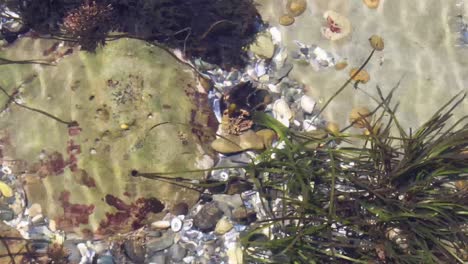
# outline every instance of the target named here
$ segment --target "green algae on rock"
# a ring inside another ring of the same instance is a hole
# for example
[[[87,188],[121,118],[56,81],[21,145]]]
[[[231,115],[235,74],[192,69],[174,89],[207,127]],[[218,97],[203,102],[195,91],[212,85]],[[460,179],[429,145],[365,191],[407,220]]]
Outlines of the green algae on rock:
[[[24,161],[22,175],[29,202],[41,204],[44,215],[56,221],[58,229],[94,236],[129,231],[159,217],[159,212],[179,202],[186,202],[189,206],[197,202],[198,192],[167,183],[136,177],[130,177],[129,172],[134,169],[144,172],[181,171],[206,168],[210,155],[203,149],[201,140],[207,140],[211,136],[208,130],[211,111],[197,111],[203,102],[203,95],[195,91],[197,79],[190,68],[180,63],[164,50],[149,45],[142,41],[123,39],[111,42],[104,49],[98,49],[95,54],[79,52],[64,58],[54,67],[34,65],[9,65],[2,68],[4,74],[0,84],[10,95],[17,90],[16,100],[29,107],[33,107],[70,122],[68,126],[46,116],[10,103],[0,118],[0,128],[3,140],[8,140],[9,144],[2,153],[16,160]],[[2,56],[20,58],[36,58],[42,56],[42,51],[55,44],[51,41],[24,38],[2,52]],[[203,177],[203,173],[190,173],[183,176],[199,180]],[[28,84],[18,85],[29,76],[37,76]],[[9,99],[1,95],[0,102],[3,106],[8,103]],[[121,129],[121,124],[127,124],[127,129]],[[34,48],[25,52],[25,46]]]

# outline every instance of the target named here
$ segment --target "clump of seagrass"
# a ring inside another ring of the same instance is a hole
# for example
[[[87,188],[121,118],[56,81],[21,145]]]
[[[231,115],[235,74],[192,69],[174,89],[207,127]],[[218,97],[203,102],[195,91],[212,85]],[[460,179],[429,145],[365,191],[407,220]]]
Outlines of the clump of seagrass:
[[[62,27],[66,34],[74,39],[76,39],[83,49],[90,51],[94,51],[99,44],[105,44],[105,40],[108,33],[113,28],[113,7],[109,4],[104,4],[86,1],[85,3],[67,13],[63,20],[63,24]]]
[[[373,111],[375,119],[364,123],[369,132],[365,135],[350,135],[344,133],[323,139],[315,139],[286,129],[273,118],[258,113],[253,120],[257,123],[274,129],[283,135],[284,149],[271,149],[261,155],[256,163],[249,168],[250,174],[255,175],[258,189],[264,199],[264,210],[268,213],[258,227],[242,239],[249,261],[260,263],[276,263],[280,261],[294,263],[464,263],[468,260],[468,149],[468,116],[462,118],[453,125],[448,124],[453,111],[465,98],[464,94],[454,97],[429,120],[418,129],[409,133],[402,129],[395,114],[397,108],[390,106],[393,90],[385,98],[379,88],[379,98],[374,98],[380,105]],[[268,241],[256,242],[253,236],[266,228],[271,231]],[[362,142],[360,146],[352,145],[337,147],[332,142],[336,140]],[[391,132],[391,127],[396,127],[397,136]],[[374,129],[379,123],[384,123],[379,130]]]

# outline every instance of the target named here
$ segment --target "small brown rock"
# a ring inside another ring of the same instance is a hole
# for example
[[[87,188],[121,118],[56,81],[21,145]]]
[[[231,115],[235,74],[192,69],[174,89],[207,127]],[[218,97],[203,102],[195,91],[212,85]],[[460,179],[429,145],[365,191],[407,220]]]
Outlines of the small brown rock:
[[[171,211],[171,214],[176,215],[187,215],[188,211],[188,204],[184,202],[181,202],[174,205]]]
[[[368,82],[370,80],[370,76],[366,71],[362,69],[362,70],[358,72],[359,69],[357,68],[353,68],[350,72],[350,78],[351,76],[353,80],[357,82],[364,83],[364,84]],[[357,76],[356,74],[357,72]]]
[[[292,25],[295,21],[295,18],[289,15],[285,14],[286,15],[282,15],[279,19],[279,24],[284,26],[288,26]]]
[[[382,51],[384,48],[384,42],[382,37],[376,35],[372,35],[369,39],[370,44],[372,47],[373,48],[378,51]]]
[[[296,17],[300,15],[305,11],[307,7],[307,3],[306,0],[288,0],[286,7],[289,14],[292,16]]]
[[[363,0],[364,4],[369,8],[371,9],[375,9],[379,6],[380,0]]]
[[[335,65],[335,69],[337,70],[341,70],[347,67],[348,63],[345,61],[341,61],[336,64]]]

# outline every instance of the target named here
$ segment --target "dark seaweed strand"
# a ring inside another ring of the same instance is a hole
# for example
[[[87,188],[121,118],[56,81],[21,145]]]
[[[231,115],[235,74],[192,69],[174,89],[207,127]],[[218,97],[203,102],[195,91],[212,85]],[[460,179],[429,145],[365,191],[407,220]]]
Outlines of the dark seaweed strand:
[[[19,106],[29,110],[32,111],[42,114],[57,121],[58,122],[66,125],[69,126],[75,123],[76,122],[70,121],[68,122],[61,119],[57,117],[42,110],[30,107],[27,106],[19,103],[11,96],[8,94],[4,88],[0,86],[0,89],[11,101],[12,102]]]

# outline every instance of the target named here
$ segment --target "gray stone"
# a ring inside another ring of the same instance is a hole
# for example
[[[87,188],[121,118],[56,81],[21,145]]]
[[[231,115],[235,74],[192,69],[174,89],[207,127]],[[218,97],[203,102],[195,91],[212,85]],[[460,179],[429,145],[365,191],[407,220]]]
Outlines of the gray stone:
[[[182,260],[187,254],[187,250],[180,245],[178,244],[173,244],[169,249],[168,253],[172,260],[175,261],[182,261]]]
[[[162,253],[152,255],[150,258],[149,257],[145,263],[152,264],[164,264],[169,263],[169,262],[166,255]]]
[[[175,233],[171,231],[167,231],[160,237],[155,238],[151,238],[147,240],[146,245],[148,253],[160,251],[170,247],[174,242]]]
[[[98,256],[97,263],[98,264],[115,264],[114,260],[112,256],[113,255],[103,255],[99,257]]]
[[[8,207],[4,206],[0,206],[0,220],[6,221],[10,221],[10,220],[14,219],[14,214],[13,210],[12,210]]]
[[[125,241],[123,245],[124,247],[124,251],[126,255],[129,259],[135,263],[143,263],[145,258],[146,251],[144,246],[143,246],[141,242],[133,239],[132,239]]]
[[[222,210],[227,217],[229,218],[231,217],[231,213],[234,208],[237,208],[243,206],[243,202],[240,195],[238,194],[232,195],[220,194],[216,194],[212,196],[213,200],[217,203],[218,208]]]

